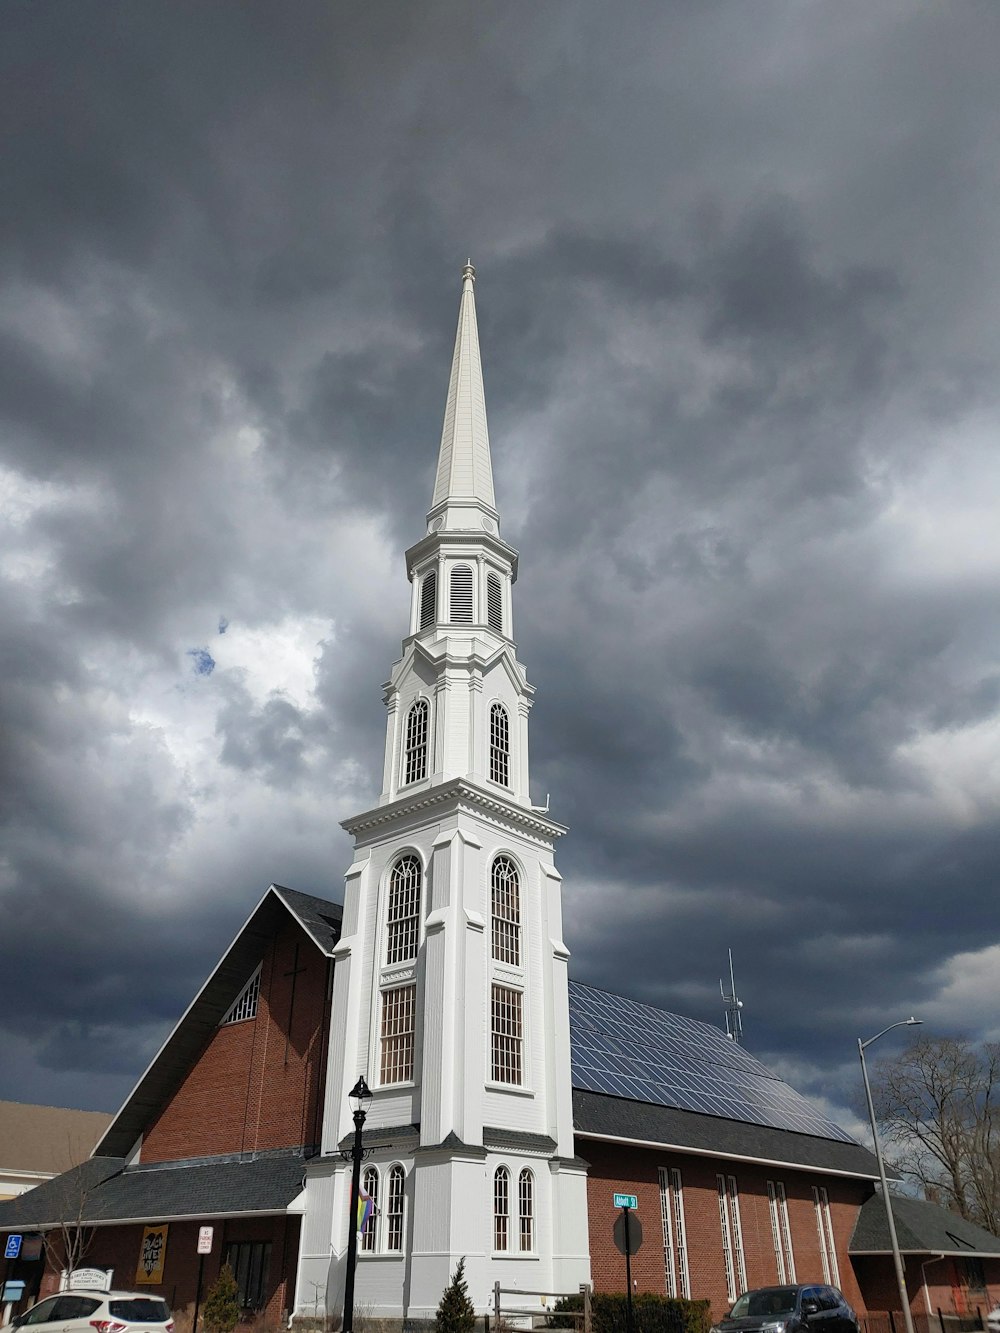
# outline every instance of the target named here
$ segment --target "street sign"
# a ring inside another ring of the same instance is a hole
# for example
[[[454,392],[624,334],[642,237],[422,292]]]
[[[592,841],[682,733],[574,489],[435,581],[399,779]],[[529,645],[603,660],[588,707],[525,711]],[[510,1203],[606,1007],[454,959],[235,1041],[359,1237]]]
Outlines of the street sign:
[[[211,1254],[212,1249],[214,1229],[210,1226],[201,1226],[199,1230],[197,1246],[197,1253],[201,1255]]]
[[[6,1240],[5,1253],[4,1255],[5,1259],[17,1259],[20,1253],[22,1240],[21,1234],[9,1234]]]
[[[620,1193],[614,1193],[613,1199],[615,1207],[622,1208],[637,1209],[637,1196],[632,1194]]]
[[[628,1258],[639,1252],[643,1242],[643,1231],[641,1222],[638,1216],[629,1209],[626,1246],[626,1216],[624,1212],[617,1217],[613,1230],[613,1237],[615,1245],[619,1252]]]

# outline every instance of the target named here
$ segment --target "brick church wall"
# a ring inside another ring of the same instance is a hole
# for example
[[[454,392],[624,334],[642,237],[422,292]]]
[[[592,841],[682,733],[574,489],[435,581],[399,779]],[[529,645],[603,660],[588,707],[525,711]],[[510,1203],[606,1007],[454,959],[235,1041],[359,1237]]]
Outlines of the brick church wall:
[[[311,1144],[319,1141],[327,1031],[329,961],[294,921],[288,921],[274,938],[263,960],[256,1017],[217,1028],[177,1089],[145,1131],[141,1153],[142,1161],[161,1161]]]
[[[612,1205],[614,1192],[635,1193],[644,1234],[642,1249],[631,1259],[634,1290],[665,1294],[666,1284],[658,1167],[677,1168],[682,1177],[691,1297],[710,1299],[714,1319],[729,1309],[716,1174],[733,1175],[737,1180],[748,1288],[777,1283],[778,1273],[770,1219],[767,1180],[780,1181],[785,1185],[797,1281],[824,1282],[811,1186],[824,1185],[828,1192],[842,1287],[847,1300],[861,1312],[865,1306],[846,1251],[859,1207],[871,1188],[866,1182],[744,1162],[655,1151],[580,1138],[576,1151],[589,1162],[588,1195],[592,1271],[596,1291],[624,1291],[626,1262],[613,1243],[613,1227],[619,1211]]]

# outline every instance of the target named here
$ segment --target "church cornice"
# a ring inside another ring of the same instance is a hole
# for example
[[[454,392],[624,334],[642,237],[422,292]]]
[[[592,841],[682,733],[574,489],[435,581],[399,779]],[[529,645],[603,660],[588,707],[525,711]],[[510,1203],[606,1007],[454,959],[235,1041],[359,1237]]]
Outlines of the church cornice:
[[[355,837],[426,810],[450,806],[456,809],[464,806],[536,837],[554,841],[568,831],[567,827],[545,817],[540,813],[488,791],[465,777],[454,779],[418,793],[409,794],[385,805],[342,822],[341,827]]]
[[[405,554],[408,576],[412,577],[413,571],[443,547],[456,553],[468,552],[472,548],[481,548],[494,557],[500,566],[509,568],[511,572],[511,583],[516,582],[519,556],[517,551],[497,535],[481,529],[457,529],[431,532],[408,549]]]

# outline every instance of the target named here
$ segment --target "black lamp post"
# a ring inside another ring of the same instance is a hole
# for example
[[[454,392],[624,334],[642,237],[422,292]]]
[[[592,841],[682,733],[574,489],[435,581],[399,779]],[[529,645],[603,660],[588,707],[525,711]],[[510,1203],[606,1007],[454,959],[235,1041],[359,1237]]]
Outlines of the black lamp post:
[[[341,1156],[345,1161],[350,1160],[353,1164],[349,1211],[349,1227],[343,1322],[343,1333],[352,1333],[353,1325],[355,1277],[358,1238],[357,1221],[360,1187],[361,1163],[370,1153],[362,1147],[362,1130],[372,1095],[363,1075],[349,1094],[355,1127],[354,1140],[351,1148],[341,1150]]]

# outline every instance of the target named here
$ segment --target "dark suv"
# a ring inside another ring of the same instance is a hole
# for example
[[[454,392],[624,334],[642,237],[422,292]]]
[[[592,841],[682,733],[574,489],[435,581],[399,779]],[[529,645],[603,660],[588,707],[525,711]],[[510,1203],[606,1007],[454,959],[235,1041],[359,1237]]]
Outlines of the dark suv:
[[[857,1317],[839,1290],[831,1286],[814,1284],[784,1284],[749,1291],[739,1298],[727,1316],[713,1327],[712,1333],[826,1333],[860,1333]]]

